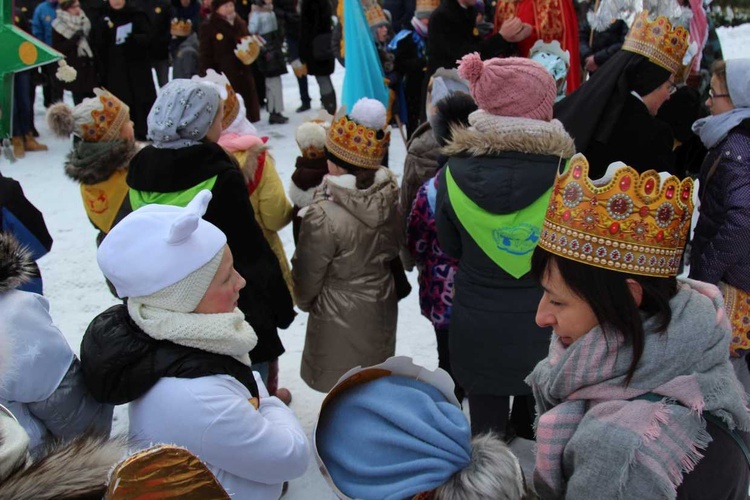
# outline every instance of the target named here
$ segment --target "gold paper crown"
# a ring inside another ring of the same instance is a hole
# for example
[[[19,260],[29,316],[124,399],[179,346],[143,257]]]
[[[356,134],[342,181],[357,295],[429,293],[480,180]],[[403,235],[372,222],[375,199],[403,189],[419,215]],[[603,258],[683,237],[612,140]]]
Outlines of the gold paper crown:
[[[676,276],[689,232],[693,207],[693,181],[689,178],[683,180],[671,175],[662,181],[660,175],[653,169],[640,174],[633,168],[624,166],[616,170],[611,179],[601,186],[594,185],[588,177],[589,165],[583,154],[576,154],[570,161],[565,171],[557,176],[545,218],[539,246],[557,255],[597,267],[640,275],[661,277]]]
[[[415,14],[419,17],[431,14],[439,5],[439,0],[417,0],[416,5]]]
[[[234,121],[238,117],[240,105],[235,92],[230,84],[226,84],[225,87],[227,91],[227,96],[224,102],[224,112],[221,125],[222,125],[222,130],[226,130]]]
[[[381,166],[382,160],[388,149],[390,138],[390,131],[387,126],[379,130],[371,129],[352,120],[346,115],[334,119],[329,129],[326,138],[326,150],[338,159],[352,166],[367,169],[377,169]]]
[[[389,24],[382,7],[378,4],[377,0],[361,0],[361,4],[365,12],[366,19],[369,27],[372,28],[385,24]]]
[[[97,97],[91,99],[99,99],[102,108],[94,109],[90,112],[91,117],[91,121],[86,123],[81,124],[81,138],[87,142],[106,142],[114,140],[118,137],[121,127],[129,117],[129,107],[116,97],[104,89],[93,89]]]
[[[185,37],[189,36],[192,32],[192,24],[191,20],[186,20],[174,18],[171,22],[170,29],[170,35],[178,37]]]
[[[643,10],[636,17],[634,22],[629,31],[621,49],[647,57],[650,61],[666,69],[676,75],[680,73],[683,67],[683,59],[688,48],[688,42],[689,34],[688,30],[680,26],[673,28],[669,20],[663,16],[659,16],[652,23],[648,18],[648,10]]]

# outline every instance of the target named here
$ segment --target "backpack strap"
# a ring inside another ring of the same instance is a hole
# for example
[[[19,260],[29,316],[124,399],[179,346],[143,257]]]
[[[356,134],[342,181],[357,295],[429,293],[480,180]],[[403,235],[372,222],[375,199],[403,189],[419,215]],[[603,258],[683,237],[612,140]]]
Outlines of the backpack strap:
[[[749,468],[750,468],[750,450],[740,435],[735,430],[731,430],[723,420],[708,412],[702,412],[701,415],[706,420],[711,422],[721,429],[733,439],[739,447],[744,455]],[[628,401],[641,400],[652,402],[660,402],[667,397],[650,392],[638,396],[628,399]],[[674,402],[679,405],[684,406],[680,402]]]

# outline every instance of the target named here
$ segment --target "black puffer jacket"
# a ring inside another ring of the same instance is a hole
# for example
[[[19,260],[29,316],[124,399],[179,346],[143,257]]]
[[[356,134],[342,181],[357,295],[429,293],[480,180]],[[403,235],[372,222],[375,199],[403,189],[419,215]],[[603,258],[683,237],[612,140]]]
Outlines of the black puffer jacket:
[[[457,381],[469,394],[505,396],[530,394],[532,389],[523,381],[538,362],[547,355],[550,330],[539,328],[535,322],[536,309],[543,293],[528,273],[517,279],[495,263],[476,242],[459,219],[447,191],[446,172],[449,168],[457,187],[475,204],[491,214],[513,214],[529,206],[552,187],[562,151],[566,158],[573,155],[573,141],[560,126],[552,134],[533,134],[521,129],[511,133],[480,132],[473,129],[456,129],[452,141],[443,150],[449,157],[446,168],[441,171],[437,199],[436,221],[439,243],[445,253],[460,260],[456,275],[450,335],[451,366]]]
[[[214,180],[210,189],[213,196],[204,217],[224,232],[234,258],[234,267],[247,282],[247,286],[240,292],[239,306],[258,336],[258,344],[250,354],[254,363],[270,361],[285,352],[277,333],[277,328],[287,328],[294,317],[293,301],[284,281],[278,260],[268,244],[256,220],[243,176],[224,150],[217,144],[207,143],[178,149],[158,149],[150,145],[142,150],[131,160],[127,181],[131,189],[131,202],[144,192],[148,192],[151,202],[176,205],[187,203],[189,199],[183,193],[196,190],[197,186]],[[182,195],[181,202],[175,199]],[[134,209],[140,204],[134,202]]]
[[[731,131],[727,138],[710,150],[703,164],[700,175],[700,194],[702,203],[692,245],[690,277],[713,284],[723,281],[750,293],[750,120],[746,120]],[[707,178],[712,166],[719,161],[711,177]]]
[[[110,308],[97,316],[89,325],[81,343],[81,363],[86,384],[96,401],[115,405],[128,403],[142,396],[163,377],[196,378],[212,375],[230,375],[246,386],[253,396],[258,396],[258,390],[251,368],[231,357],[175,344],[168,341],[153,339],[146,334],[130,319],[126,305],[118,305]]]

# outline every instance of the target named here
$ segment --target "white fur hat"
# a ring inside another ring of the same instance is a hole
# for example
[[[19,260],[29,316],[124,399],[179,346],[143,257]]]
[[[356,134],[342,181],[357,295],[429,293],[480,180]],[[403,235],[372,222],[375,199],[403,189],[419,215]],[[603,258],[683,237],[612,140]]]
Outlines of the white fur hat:
[[[226,244],[226,235],[214,225],[202,219],[211,198],[211,191],[203,190],[185,207],[158,205],[147,205],[131,213],[113,228],[100,245],[97,255],[98,264],[104,274],[114,285],[120,298],[148,296],[180,281],[212,261]]]

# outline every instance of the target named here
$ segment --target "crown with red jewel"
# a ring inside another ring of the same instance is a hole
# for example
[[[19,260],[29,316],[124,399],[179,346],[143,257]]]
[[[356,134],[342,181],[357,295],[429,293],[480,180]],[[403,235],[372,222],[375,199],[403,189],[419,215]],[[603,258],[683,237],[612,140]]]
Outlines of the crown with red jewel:
[[[694,202],[694,186],[692,178],[684,179],[650,170],[640,174],[630,166],[610,166],[606,176],[598,181],[588,179],[589,164],[583,154],[576,154],[570,161],[565,171],[557,175],[538,246],[557,255],[597,267],[640,275],[661,277],[676,276],[689,233]]]
[[[683,59],[689,45],[689,31],[681,26],[673,27],[669,20],[664,16],[659,16],[653,21],[649,21],[647,10],[643,10],[636,17],[634,22],[629,31],[621,49],[642,55],[654,63],[675,74],[681,73],[683,66]]]
[[[359,123],[345,113],[345,107],[342,106],[328,129],[325,145],[328,154],[333,156],[338,161],[355,167],[367,169],[379,169],[383,159],[388,150],[390,139],[390,131],[388,126],[378,129],[369,127]],[[383,115],[385,111],[382,105],[380,105]]]
[[[170,35],[177,37],[185,37],[189,36],[193,32],[193,28],[191,20],[187,20],[175,18],[171,20],[170,29]]]
[[[87,99],[86,101],[100,101],[92,106],[85,107],[90,110],[90,119],[80,124],[80,135],[83,140],[87,142],[106,142],[111,141],[117,138],[120,132],[121,127],[129,118],[129,107],[115,96],[105,89],[95,88],[94,91],[96,97]],[[92,102],[86,102],[87,105]]]

